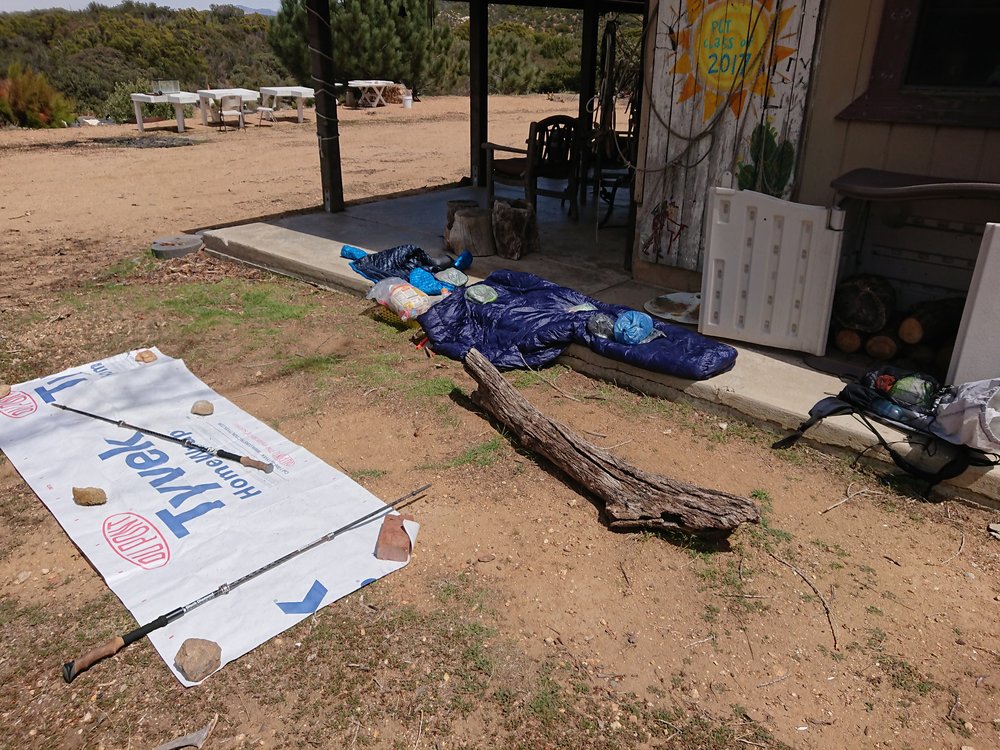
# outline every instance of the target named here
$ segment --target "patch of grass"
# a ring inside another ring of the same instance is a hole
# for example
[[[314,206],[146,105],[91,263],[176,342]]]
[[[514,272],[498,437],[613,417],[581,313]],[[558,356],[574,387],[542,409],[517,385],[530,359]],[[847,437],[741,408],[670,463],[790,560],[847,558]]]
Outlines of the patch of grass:
[[[217,283],[197,283],[181,285],[172,289],[170,298],[153,302],[154,306],[162,306],[178,315],[188,318],[188,323],[182,327],[189,333],[201,333],[223,323],[258,324],[268,324],[302,318],[312,309],[312,305],[298,304],[292,301],[296,294],[295,288],[275,283],[256,283],[227,279]]]
[[[866,609],[866,612],[871,615],[877,616],[881,616],[885,613],[881,609],[873,605],[869,605]]]
[[[331,372],[338,364],[344,361],[344,357],[340,355],[334,355],[317,355],[294,357],[281,366],[279,374],[284,376],[300,372],[305,372],[314,374]]]
[[[358,480],[363,479],[377,479],[386,475],[386,471],[379,469],[360,469],[356,470],[351,470],[349,473],[352,479]]]
[[[490,466],[500,460],[505,444],[502,438],[496,436],[480,444],[473,446],[458,456],[444,463],[444,468],[458,468],[471,465],[483,468]]]
[[[111,265],[99,271],[96,275],[96,280],[100,283],[109,281],[113,279],[124,279],[149,272],[156,266],[157,260],[150,250],[139,256],[122,259]]]
[[[790,533],[773,526],[770,517],[773,511],[773,502],[768,492],[761,489],[755,489],[750,494],[751,498],[759,503],[760,509],[760,520],[756,526],[748,525],[745,530],[751,545],[760,547],[769,552],[773,552],[777,543],[791,541],[793,537]]]
[[[560,709],[563,705],[564,700],[559,685],[547,675],[543,675],[540,679],[533,696],[528,703],[528,709],[533,716],[544,724],[552,724],[560,718]]]
[[[454,381],[447,377],[434,377],[426,380],[420,380],[410,385],[407,392],[410,397],[420,399],[425,399],[446,396],[458,388]]]

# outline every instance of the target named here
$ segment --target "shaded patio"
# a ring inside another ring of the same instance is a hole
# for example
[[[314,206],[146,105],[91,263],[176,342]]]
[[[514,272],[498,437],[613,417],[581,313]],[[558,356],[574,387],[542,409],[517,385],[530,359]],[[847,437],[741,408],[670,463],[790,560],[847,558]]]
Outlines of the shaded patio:
[[[485,202],[485,188],[456,187],[350,205],[341,213],[315,212],[209,230],[203,236],[208,252],[328,288],[363,295],[372,284],[353,271],[339,253],[345,243],[374,251],[412,242],[430,252],[441,250],[449,200],[473,198]],[[648,371],[600,356],[584,346],[570,345],[558,361],[576,370],[651,395],[691,403],[724,419],[737,417],[783,434],[797,427],[816,401],[843,388],[841,379],[809,367],[802,354],[734,343],[740,354],[733,370],[705,381],[691,381]],[[469,271],[473,282],[500,268],[533,273],[605,301],[643,309],[644,302],[668,290],[633,281],[624,267],[625,227],[596,227],[604,208],[588,200],[577,223],[569,220],[556,200],[540,200],[538,214],[541,251],[513,261],[494,256],[476,257]],[[809,431],[809,442],[835,450],[861,451],[873,442],[870,431],[850,417],[832,417]],[[1000,509],[1000,468],[989,471],[972,470],[939,487],[942,491],[973,502]],[[627,211],[626,195],[609,224],[615,225]],[[881,460],[884,453],[871,454]]]

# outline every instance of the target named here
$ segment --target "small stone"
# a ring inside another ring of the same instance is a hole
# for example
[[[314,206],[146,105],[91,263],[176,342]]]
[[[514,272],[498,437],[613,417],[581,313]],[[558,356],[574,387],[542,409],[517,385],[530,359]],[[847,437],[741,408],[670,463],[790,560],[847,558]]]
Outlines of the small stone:
[[[30,579],[31,575],[31,571],[22,571],[16,576],[15,583],[19,585],[25,582]]]
[[[141,363],[151,363],[157,359],[157,355],[150,350],[145,350],[138,352],[135,356],[135,360]]]
[[[191,410],[192,414],[204,416],[211,415],[214,413],[214,406],[210,401],[204,400],[198,400],[192,405]]]
[[[481,563],[486,563],[491,562],[496,559],[496,555],[492,554],[487,555],[479,556],[478,561]]]
[[[75,503],[81,506],[93,506],[102,505],[107,502],[107,494],[103,489],[94,487],[73,487],[72,492],[73,498]]]
[[[975,580],[976,577],[974,573],[970,572],[966,572],[965,574],[965,578],[970,581]]]
[[[6,397],[11,391],[11,385],[7,384],[0,383],[0,398]]]
[[[175,657],[174,665],[189,682],[200,682],[221,666],[221,647],[213,641],[196,638],[190,638],[185,640]]]

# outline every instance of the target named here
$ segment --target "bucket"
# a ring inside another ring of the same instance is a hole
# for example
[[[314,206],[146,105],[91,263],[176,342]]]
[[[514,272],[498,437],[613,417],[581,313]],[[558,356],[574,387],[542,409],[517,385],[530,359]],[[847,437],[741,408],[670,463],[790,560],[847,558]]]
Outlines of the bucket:
[[[413,99],[412,94],[404,94],[402,97],[402,107],[408,109],[412,108]]]

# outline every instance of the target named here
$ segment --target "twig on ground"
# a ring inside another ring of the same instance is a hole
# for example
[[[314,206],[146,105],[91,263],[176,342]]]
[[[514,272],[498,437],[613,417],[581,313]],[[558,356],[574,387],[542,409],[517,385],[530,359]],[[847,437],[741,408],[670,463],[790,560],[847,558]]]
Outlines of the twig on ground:
[[[579,402],[581,399],[567,393],[559,387],[552,381],[543,376],[539,371],[529,366],[526,361],[522,352],[518,353],[526,369],[534,373],[544,382],[563,396],[571,400]]]
[[[619,560],[619,567],[628,586],[630,588],[632,587],[632,583],[630,578],[627,572],[624,567],[624,564]]]
[[[872,494],[878,496],[884,495],[885,493],[879,492],[866,488],[861,489],[852,493],[850,490],[853,485],[852,481],[848,486],[843,499],[821,511],[820,515],[824,514],[844,504],[855,497],[864,494]]]
[[[422,733],[423,717],[423,712],[421,709],[420,716],[420,721],[417,736],[413,746],[414,750],[416,750],[421,738]]]
[[[717,593],[717,596],[729,598],[758,599],[776,598],[769,595],[759,595],[735,593]]]
[[[739,738],[735,738],[737,742],[757,747],[766,748],[767,746],[763,744],[751,741],[747,739]]]
[[[607,450],[611,450],[615,448],[620,447],[633,441],[629,439],[602,449]]]
[[[1000,652],[995,651],[991,649],[985,647],[973,645],[970,645],[970,647],[976,650],[982,651],[991,655],[996,658],[1000,659]]]
[[[770,681],[763,683],[759,684],[756,686],[758,689],[773,685],[783,681],[790,676],[790,672],[786,672],[786,673]]]
[[[883,555],[883,558],[891,562],[897,566],[902,567],[901,563],[888,555]]]
[[[602,438],[606,438],[609,436],[605,434],[589,430],[581,429],[581,431],[594,436]]]
[[[713,634],[703,639],[697,640],[687,644],[684,648],[689,648],[696,645],[710,641],[715,640],[715,635]]]
[[[790,563],[765,550],[769,556],[790,569],[798,575],[814,592],[821,602],[825,610],[833,638],[834,650],[839,650],[839,643],[833,618],[832,611],[829,604],[826,599],[812,581],[796,567]]]
[[[959,548],[957,552],[953,555],[940,563],[929,563],[930,565],[939,566],[943,566],[950,562],[956,558],[960,555],[964,548],[965,542],[965,536],[964,532],[961,532],[961,540]]]
[[[741,630],[743,631],[750,653],[752,661],[755,659],[755,656],[751,641],[747,630],[745,626],[741,625]]]
[[[946,716],[947,720],[953,720],[956,711],[960,705],[960,697],[956,694],[954,703]]]

